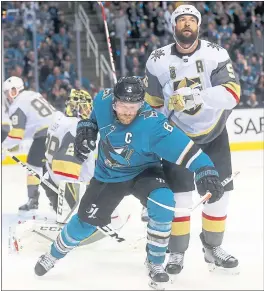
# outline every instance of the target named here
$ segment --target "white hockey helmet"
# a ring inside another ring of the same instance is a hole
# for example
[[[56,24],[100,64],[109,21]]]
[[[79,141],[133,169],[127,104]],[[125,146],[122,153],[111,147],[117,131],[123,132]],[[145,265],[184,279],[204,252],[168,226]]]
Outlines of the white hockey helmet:
[[[17,97],[20,91],[22,91],[24,88],[24,83],[22,79],[18,77],[14,76],[12,76],[5,81],[3,85],[3,89],[4,93],[7,92],[8,92],[9,98],[13,99]],[[14,88],[16,89],[16,93],[17,94],[13,95],[11,90],[12,89]]]
[[[171,22],[173,26],[174,27],[176,23],[176,20],[179,16],[184,15],[192,15],[197,18],[198,22],[198,26],[202,25],[201,24],[201,13],[192,5],[181,5],[176,8],[176,10],[172,13],[171,18]]]

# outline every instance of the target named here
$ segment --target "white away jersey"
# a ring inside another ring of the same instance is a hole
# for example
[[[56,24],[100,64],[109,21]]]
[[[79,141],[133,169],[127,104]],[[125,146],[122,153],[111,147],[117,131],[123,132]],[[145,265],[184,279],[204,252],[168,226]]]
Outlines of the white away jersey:
[[[209,142],[217,137],[222,131],[225,126],[226,121],[231,112],[231,109],[239,102],[240,94],[240,87],[238,79],[232,67],[232,63],[226,50],[216,44],[203,40],[199,40],[198,48],[191,54],[184,56],[177,51],[175,43],[163,47],[152,52],[146,64],[146,75],[144,81],[146,92],[145,100],[154,108],[161,108],[161,112],[165,114],[170,120],[170,122],[181,129],[196,142],[201,144]],[[204,103],[198,105],[194,108],[180,112],[169,111],[168,106],[169,100],[174,91],[183,87],[199,88],[205,92]]]
[[[83,163],[76,158],[74,154],[74,142],[76,134],[76,130],[79,119],[74,117],[68,117],[60,112],[56,112],[53,117],[53,121],[48,129],[48,133],[46,143],[46,151],[45,155],[47,159],[46,167],[52,180],[58,185],[61,180],[78,181],[82,181],[88,183],[93,175],[94,171],[95,163],[95,156],[94,152],[89,155],[87,160]]]
[[[51,123],[52,115],[55,110],[42,96],[40,93],[25,90],[20,93],[14,100],[14,101],[10,106],[8,112],[9,117],[12,123],[12,128],[2,146],[9,149],[20,142],[23,138],[28,139],[34,139],[42,136],[46,136],[48,126]]]

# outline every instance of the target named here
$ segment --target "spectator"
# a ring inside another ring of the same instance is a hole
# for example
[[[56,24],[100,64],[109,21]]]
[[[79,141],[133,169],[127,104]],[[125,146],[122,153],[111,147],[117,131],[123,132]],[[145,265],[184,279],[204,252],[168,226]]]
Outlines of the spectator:
[[[257,83],[256,93],[258,97],[260,102],[262,103],[262,108],[264,105],[264,73],[262,72],[261,76],[260,76],[258,84]]]
[[[42,41],[40,44],[40,46],[38,52],[40,58],[50,58],[50,60],[53,56],[51,49],[51,48],[46,41]]]
[[[249,98],[246,103],[245,106],[251,108],[256,108],[260,107],[260,105],[257,99],[257,97],[255,93],[252,93],[249,97]]]
[[[56,66],[55,66],[53,70],[53,73],[49,74],[45,82],[44,87],[47,92],[49,92],[53,87],[57,80],[63,80],[64,78],[64,77],[61,73],[60,67]],[[61,83],[57,83],[57,87],[56,87],[59,91],[58,87],[60,84]]]
[[[171,16],[174,10],[174,8],[172,4],[169,4],[167,7],[166,12],[165,10],[164,16],[166,23],[166,30],[169,35],[173,35],[174,31],[173,33],[171,22]]]
[[[223,17],[221,20],[221,24],[218,28],[218,30],[220,37],[221,41],[221,45],[225,44],[229,40],[231,36],[233,31],[232,30],[231,26],[229,24],[228,26],[228,21],[227,17]]]
[[[153,18],[154,27],[153,29],[153,33],[159,38],[161,45],[162,46],[167,45],[167,38],[168,40],[166,33],[167,24],[165,19],[163,10],[159,9],[156,17]]]
[[[40,26],[37,31],[36,40],[37,44],[37,48],[40,48],[41,43],[45,41],[46,36],[45,35],[44,30],[42,26]]]
[[[252,21],[251,30],[255,52],[259,55],[264,56],[264,38],[260,27],[256,28],[256,24],[255,26],[256,21],[256,17],[252,16]]]
[[[62,44],[64,49],[69,49],[70,41],[70,39],[66,32],[65,28],[64,27],[60,27],[59,29],[59,33],[57,35],[57,33],[52,36],[52,40],[55,45]]]

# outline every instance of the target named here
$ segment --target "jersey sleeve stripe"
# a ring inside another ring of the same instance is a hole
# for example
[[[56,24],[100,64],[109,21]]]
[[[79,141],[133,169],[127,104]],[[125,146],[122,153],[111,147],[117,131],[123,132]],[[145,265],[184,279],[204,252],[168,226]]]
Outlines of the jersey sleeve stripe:
[[[79,178],[81,167],[81,165],[72,162],[57,160],[53,160],[52,163],[52,168],[53,172],[59,175],[60,175],[77,179]]]
[[[184,149],[180,155],[176,162],[177,165],[181,165],[186,155],[190,150],[194,144],[194,143],[191,139]]]
[[[202,151],[203,150],[199,149],[196,154],[193,155],[186,164],[186,168],[189,168],[192,163],[202,152]]]
[[[233,82],[228,82],[228,83],[221,85],[224,86],[227,91],[232,94],[232,95],[235,99],[237,102],[238,104],[240,100],[240,94],[241,90],[240,85],[237,84]]]
[[[145,95],[145,100],[151,107],[155,108],[159,108],[163,106],[164,106],[164,99],[161,99],[163,98],[157,96],[153,96],[146,92]]]
[[[13,129],[9,132],[8,136],[11,138],[16,139],[23,139],[25,131],[24,129],[12,128]]]

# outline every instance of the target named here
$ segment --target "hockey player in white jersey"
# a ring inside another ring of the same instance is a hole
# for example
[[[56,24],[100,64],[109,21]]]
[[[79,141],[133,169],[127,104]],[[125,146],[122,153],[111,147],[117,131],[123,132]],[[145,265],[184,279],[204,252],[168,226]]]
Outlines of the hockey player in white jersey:
[[[12,128],[7,137],[2,144],[2,152],[5,152],[17,145],[24,139],[34,139],[28,153],[27,162],[38,174],[42,175],[42,169],[44,165],[45,153],[45,142],[47,134],[47,130],[52,118],[52,114],[55,110],[42,96],[41,94],[33,91],[24,90],[24,84],[22,79],[14,76],[12,76],[5,81],[3,85],[3,91],[10,106],[9,107],[8,115],[12,123]],[[34,176],[28,174],[27,179],[28,201],[25,205],[23,205],[18,209],[26,211],[38,208],[38,203],[39,193],[38,189],[40,181]]]
[[[74,154],[74,142],[76,134],[77,123],[82,119],[88,119],[92,110],[93,100],[88,91],[72,89],[65,105],[65,113],[57,112],[53,115],[53,121],[48,129],[46,144],[46,165],[47,173],[43,176],[52,184],[62,190],[61,198],[48,187],[44,185],[43,186],[57,216],[57,222],[66,223],[77,209],[81,196],[85,191],[94,173],[97,148],[92,152],[84,162],[79,160]],[[122,225],[122,221],[116,209],[111,216],[111,222],[114,229],[119,229]],[[97,230],[93,235],[85,244],[92,243],[106,236]]]
[[[145,100],[152,106],[163,112],[168,118],[171,124],[179,128],[189,136],[213,161],[222,181],[231,174],[232,170],[228,136],[226,128],[226,121],[232,110],[238,104],[240,97],[240,86],[227,51],[218,45],[198,38],[201,21],[201,14],[193,5],[181,5],[172,14],[171,21],[174,33],[175,43],[163,47],[152,52],[146,64],[146,75],[144,81],[146,92]],[[232,269],[238,267],[238,260],[221,248],[224,234],[229,192],[233,189],[233,183],[229,183],[225,188],[225,195],[218,201],[212,201],[204,206],[202,214],[202,231],[200,235],[203,246],[204,258],[207,263],[227,269]],[[190,215],[178,212],[174,219],[169,247],[170,251],[170,258],[166,269],[169,274],[179,274],[183,267],[184,255],[189,245],[190,231]],[[178,166],[163,160],[163,165],[168,184],[174,193],[177,207],[189,207],[192,203],[192,192],[195,188],[192,174]],[[193,155],[193,151],[186,147],[185,156]]]

